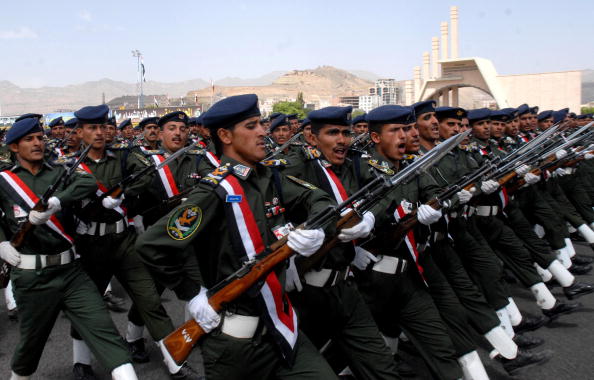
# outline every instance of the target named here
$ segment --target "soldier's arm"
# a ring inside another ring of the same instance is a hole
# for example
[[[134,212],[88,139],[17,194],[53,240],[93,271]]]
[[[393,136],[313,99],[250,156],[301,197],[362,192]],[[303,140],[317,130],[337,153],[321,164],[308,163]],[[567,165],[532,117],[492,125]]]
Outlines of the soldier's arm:
[[[152,164],[150,158],[135,150],[132,150],[129,154],[126,161],[126,169],[127,175],[131,175],[144,169]],[[154,172],[140,177],[126,187],[125,192],[126,197],[130,199],[137,196],[148,189],[151,185],[155,174]]]
[[[81,169],[77,169],[71,177],[68,185],[54,195],[60,200],[61,207],[66,207],[77,201],[87,198],[93,195],[97,189],[97,183],[95,177]]]

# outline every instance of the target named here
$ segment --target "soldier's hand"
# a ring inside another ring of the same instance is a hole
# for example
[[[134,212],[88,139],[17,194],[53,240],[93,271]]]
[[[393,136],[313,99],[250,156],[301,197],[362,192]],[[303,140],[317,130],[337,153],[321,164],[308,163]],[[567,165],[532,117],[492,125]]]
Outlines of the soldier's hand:
[[[567,173],[565,169],[563,168],[557,168],[557,169],[553,171],[553,176],[559,177],[567,175]]]
[[[352,262],[352,265],[361,270],[365,270],[372,261],[376,263],[379,259],[375,255],[368,251],[358,246],[355,246],[355,256]]]
[[[323,243],[325,235],[323,229],[309,230],[297,229],[289,232],[287,245],[294,251],[306,257],[310,256],[318,250]]]
[[[593,158],[594,158],[594,154],[588,153],[587,152],[584,156],[585,161],[586,160],[589,160]]]
[[[563,158],[567,156],[567,154],[568,154],[566,150],[561,149],[556,152],[555,151],[555,156],[558,160]]]
[[[528,165],[522,164],[520,165],[514,169],[514,171],[518,177],[519,175],[520,177],[529,172],[530,168]]]
[[[212,307],[208,302],[207,289],[203,287],[200,290],[199,294],[190,300],[187,307],[190,314],[207,334],[208,333],[218,326],[220,322],[220,316]]]
[[[110,196],[103,198],[102,203],[103,207],[107,209],[114,209],[122,204],[123,200],[123,194],[122,197],[114,198]]]
[[[495,192],[499,187],[499,183],[493,180],[486,180],[488,181],[484,181],[481,185],[481,191],[486,194],[491,194]]]
[[[0,257],[5,261],[12,266],[16,266],[20,264],[21,258],[21,254],[13,247],[9,241],[4,241],[0,243]]]
[[[532,173],[528,173],[524,175],[524,179],[527,185],[531,185],[536,183],[540,181],[540,176],[538,176]]]
[[[48,199],[47,208],[45,211],[41,211],[31,210],[28,217],[29,221],[34,225],[40,225],[46,223],[50,218],[53,214],[61,209],[61,205],[59,199],[55,196]]]
[[[295,265],[295,256],[292,256],[289,260],[289,265],[286,271],[285,286],[285,291],[290,292],[294,290],[301,291],[303,288],[299,274],[297,269]]]
[[[428,205],[422,204],[424,205],[419,206],[417,212],[417,218],[420,223],[424,225],[429,225],[434,223],[438,221],[442,216],[441,210],[437,210],[432,207]]]
[[[473,195],[472,192],[464,189],[455,194],[458,196],[459,203],[462,205],[463,205],[469,202],[471,199]]]
[[[354,240],[360,238],[367,237],[372,230],[374,226],[375,222],[374,214],[368,211],[363,214],[361,221],[353,227],[342,229],[338,236],[339,240],[346,242]]]

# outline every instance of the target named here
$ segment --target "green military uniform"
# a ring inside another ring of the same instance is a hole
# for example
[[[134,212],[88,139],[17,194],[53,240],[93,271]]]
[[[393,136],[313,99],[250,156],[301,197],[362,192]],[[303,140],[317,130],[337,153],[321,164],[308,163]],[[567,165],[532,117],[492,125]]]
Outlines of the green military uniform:
[[[199,293],[201,286],[211,288],[239,269],[246,259],[238,252],[236,244],[241,244],[234,235],[235,216],[227,214],[232,204],[231,199],[218,195],[220,180],[226,175],[236,177],[246,195],[237,202],[246,202],[252,213],[265,246],[270,246],[277,238],[274,232],[287,223],[285,212],[293,217],[302,218],[305,213],[314,214],[332,204],[332,200],[324,193],[307,184],[301,184],[282,175],[273,174],[273,169],[260,165],[251,169],[224,155],[221,159],[221,168],[214,171],[191,192],[183,204],[155,223],[138,239],[136,247],[158,282],[175,292],[180,299],[190,300]],[[261,328],[266,322],[266,311],[255,294],[243,294],[226,306],[222,325],[200,341],[206,375],[210,379],[271,378],[292,378],[298,375],[310,379],[333,378],[334,374],[306,337],[300,332],[295,348],[295,363],[293,367],[285,365],[280,358],[269,330]],[[236,338],[222,332],[225,321],[231,315],[238,315],[259,317],[259,327],[252,338]],[[188,247],[194,248],[202,276],[202,283],[196,282],[188,273],[184,263]],[[284,284],[285,271],[283,265],[275,270],[281,284]]]
[[[349,360],[349,366],[357,378],[373,379],[396,378],[396,369],[390,353],[381,336],[371,314],[357,288],[349,279],[345,280],[350,264],[354,257],[353,244],[341,243],[328,252],[319,267],[310,272],[314,274],[324,271],[331,271],[330,278],[336,279],[320,286],[307,283],[308,273],[305,274],[303,290],[299,292],[292,292],[291,297],[300,313],[303,329],[317,347],[321,348],[330,339]],[[318,151],[312,148],[304,147],[299,160],[291,161],[285,170],[285,174],[292,174],[321,188],[329,194],[334,194],[331,186],[322,171],[320,165],[333,172],[348,194],[354,192],[370,179],[372,174],[361,169],[360,163],[347,160],[342,166],[333,166],[323,159]]]
[[[173,324],[162,305],[153,280],[134,250],[134,244],[136,236],[127,226],[128,221],[124,212],[104,208],[100,201],[91,203],[80,210],[77,214],[81,220],[76,241],[77,248],[82,254],[81,258],[82,266],[93,280],[100,292],[104,291],[113,275],[117,278],[139,309],[140,314],[154,340],[158,341],[173,331]],[[122,180],[122,164],[120,160],[123,151],[106,150],[104,157],[97,162],[87,157],[83,162],[95,177],[99,183],[107,189],[112,187]],[[75,332],[72,337],[77,338]]]
[[[130,361],[127,350],[119,336],[99,293],[86,274],[81,268],[80,261],[76,260],[64,265],[57,264],[43,267],[42,261],[39,255],[47,255],[48,259],[62,253],[70,251],[71,259],[75,256],[72,244],[52,230],[46,225],[35,227],[27,236],[23,245],[19,250],[23,256],[37,255],[36,269],[23,269],[16,267],[12,269],[11,278],[20,316],[20,340],[15,350],[11,365],[14,372],[22,376],[28,376],[35,372],[45,345],[59,312],[63,311],[97,357],[110,371]],[[70,186],[60,188],[55,195],[60,201],[63,210],[55,215],[64,227],[67,234],[73,234],[74,224],[65,211],[78,201],[92,193],[96,188],[94,179],[89,175],[77,172],[72,176]],[[0,240],[8,240],[27,218],[28,208],[19,202],[9,187],[0,186],[0,204],[3,214],[3,227],[0,231]],[[17,164],[10,171],[29,187],[31,191],[39,196],[51,185],[55,183],[64,169],[57,167],[53,168],[44,162],[38,174],[33,174]],[[77,252],[84,255],[82,251]]]

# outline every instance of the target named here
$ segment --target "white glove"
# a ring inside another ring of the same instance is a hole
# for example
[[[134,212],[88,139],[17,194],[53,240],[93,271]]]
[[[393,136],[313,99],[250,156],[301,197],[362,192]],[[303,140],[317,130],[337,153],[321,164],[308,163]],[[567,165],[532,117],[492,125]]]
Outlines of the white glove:
[[[455,194],[458,196],[459,202],[462,205],[466,204],[469,202],[473,195],[471,192],[464,189]]]
[[[484,181],[481,185],[481,191],[485,194],[490,194],[495,192],[499,187],[499,183],[493,180],[486,180],[488,181]]]
[[[553,174],[554,176],[558,176],[559,177],[567,175],[567,173],[565,169],[563,168],[559,168],[555,170],[554,169]]]
[[[102,203],[103,207],[107,209],[114,209],[122,204],[123,200],[123,195],[122,197],[114,198],[110,196],[105,196],[107,197],[103,198]]]
[[[530,171],[530,167],[528,165],[522,164],[520,165],[514,169],[514,171],[516,174],[516,175],[521,177],[522,176]]]
[[[370,252],[358,246],[355,246],[355,256],[352,262],[352,265],[361,270],[365,270],[370,263],[380,261],[377,257]]]
[[[565,150],[562,149],[556,152],[555,151],[555,155],[556,159],[561,159],[567,156],[568,152]]]
[[[292,256],[289,260],[289,266],[286,271],[285,286],[285,291],[290,292],[296,289],[299,293],[303,288],[297,269],[295,265],[295,256]]]
[[[348,228],[342,229],[338,236],[339,240],[346,242],[354,240],[360,238],[367,237],[373,228],[375,223],[375,219],[374,214],[368,211],[363,214],[361,221],[356,225],[352,227]]]
[[[584,156],[585,161],[586,160],[589,160],[593,158],[594,158],[594,154],[588,153],[587,152]]]
[[[202,287],[200,290],[199,294],[190,300],[187,306],[190,314],[207,334],[208,333],[218,326],[220,322],[220,316],[211,306],[208,301],[207,292],[206,288]]]
[[[525,182],[529,185],[532,185],[540,181],[540,176],[538,176],[530,172],[524,175],[524,177]]]
[[[61,206],[60,201],[57,197],[53,196],[48,199],[47,209],[44,211],[39,211],[31,210],[28,217],[29,221],[34,225],[40,225],[46,223],[55,212],[61,210]]]
[[[324,240],[325,235],[323,229],[309,230],[297,229],[292,231],[288,235],[288,246],[294,251],[306,257],[310,256],[320,248]]]
[[[437,210],[432,207],[428,205],[422,204],[424,205],[419,206],[417,210],[417,218],[420,223],[424,225],[429,225],[434,223],[438,221],[442,216],[442,210]]]
[[[11,245],[9,241],[4,241],[0,243],[0,258],[12,266],[17,266],[21,260],[21,256],[19,252]]]

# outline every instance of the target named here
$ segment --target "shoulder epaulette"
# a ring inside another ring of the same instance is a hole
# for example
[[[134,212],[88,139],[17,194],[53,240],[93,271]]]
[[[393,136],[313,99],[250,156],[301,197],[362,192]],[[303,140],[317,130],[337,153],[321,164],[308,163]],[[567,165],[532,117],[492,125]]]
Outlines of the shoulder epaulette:
[[[405,154],[403,157],[404,160],[409,161],[413,161],[420,157],[419,155],[411,154]]]
[[[150,166],[152,165],[150,161],[143,155],[135,151],[133,152],[132,153],[134,157],[135,157],[146,166]]]
[[[75,159],[74,154],[71,155],[73,156],[66,155],[58,157],[55,159],[51,161],[51,165],[66,165],[74,163],[76,161],[76,157]]]
[[[283,167],[287,165],[288,164],[287,160],[283,159],[269,159],[271,160],[266,160],[259,162],[263,165],[269,167]]]
[[[142,149],[142,151],[144,154],[145,155],[160,155],[164,154],[164,151],[159,149],[152,150],[146,149]]]
[[[380,162],[375,159],[371,159],[367,161],[369,165],[382,173],[388,175],[394,175],[394,171],[393,170],[389,168],[388,164],[384,161]]]
[[[308,182],[293,176],[289,175],[288,174],[287,178],[296,183],[308,189],[312,190],[316,190],[317,188],[316,186]]]
[[[301,146],[303,147],[303,151],[305,155],[306,159],[311,160],[321,157],[321,153],[316,148],[309,146]]]
[[[186,151],[185,154],[196,155],[201,155],[205,154],[205,150],[203,149],[193,149]]]
[[[114,150],[120,150],[129,149],[131,146],[131,144],[127,142],[122,142],[118,143],[115,143],[109,146],[109,149]]]
[[[219,185],[221,180],[222,180],[231,173],[231,167],[229,163],[224,165],[220,166],[205,176],[201,180],[200,178],[200,183],[203,183],[212,187],[215,188]]]

